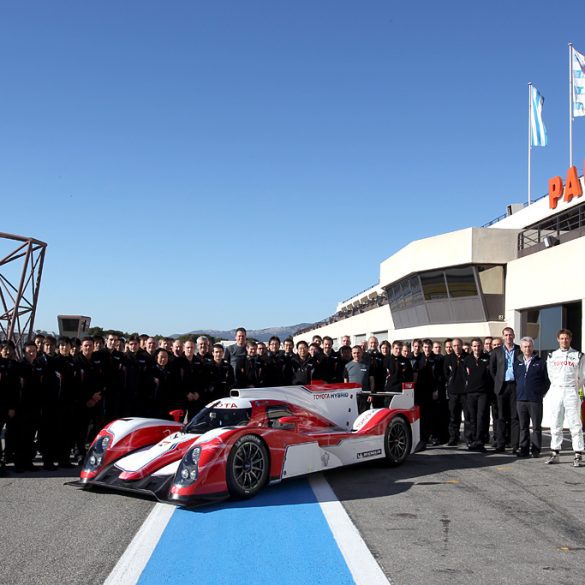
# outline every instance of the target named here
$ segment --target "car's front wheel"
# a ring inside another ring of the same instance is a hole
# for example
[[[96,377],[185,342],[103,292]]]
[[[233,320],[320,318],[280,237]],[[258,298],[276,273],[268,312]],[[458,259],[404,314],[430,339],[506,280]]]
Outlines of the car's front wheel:
[[[412,447],[412,440],[410,427],[406,420],[401,417],[395,417],[390,422],[386,430],[384,441],[386,458],[389,465],[396,466],[402,464],[409,454]]]
[[[266,483],[269,471],[269,458],[267,449],[263,441],[257,435],[244,435],[236,441],[228,457],[226,473],[226,480],[229,492],[232,496],[246,498],[254,496]]]

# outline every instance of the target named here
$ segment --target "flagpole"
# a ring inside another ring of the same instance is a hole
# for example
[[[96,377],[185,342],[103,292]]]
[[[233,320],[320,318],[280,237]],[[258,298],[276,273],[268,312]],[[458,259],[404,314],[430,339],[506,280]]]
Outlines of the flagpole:
[[[570,88],[569,111],[569,122],[570,130],[569,134],[570,140],[570,160],[569,167],[573,167],[573,78],[572,61],[573,63],[572,54],[573,47],[572,43],[569,43],[569,64]]]
[[[531,203],[531,88],[532,84],[530,81],[528,84],[528,205],[532,204]]]

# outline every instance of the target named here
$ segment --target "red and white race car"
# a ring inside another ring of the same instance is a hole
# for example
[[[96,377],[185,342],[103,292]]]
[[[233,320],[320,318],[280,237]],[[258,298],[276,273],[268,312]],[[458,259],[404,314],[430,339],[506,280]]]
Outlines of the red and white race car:
[[[357,395],[362,389],[356,384],[347,383],[231,390],[231,397],[211,402],[186,425],[157,419],[127,418],[114,421],[99,432],[87,453],[77,486],[98,486],[153,495],[162,501],[184,505],[193,504],[203,499],[228,496],[251,497],[266,485],[279,482],[284,479],[368,460],[385,458],[390,465],[400,465],[419,445],[419,407],[414,405],[413,384],[404,384],[403,392],[393,394],[389,408],[370,409],[358,415]]]

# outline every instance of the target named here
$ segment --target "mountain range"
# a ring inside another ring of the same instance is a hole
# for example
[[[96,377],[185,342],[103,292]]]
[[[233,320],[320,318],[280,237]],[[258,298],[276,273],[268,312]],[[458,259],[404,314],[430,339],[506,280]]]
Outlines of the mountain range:
[[[292,337],[297,330],[307,327],[311,323],[301,323],[296,325],[276,327],[261,329],[247,329],[247,333],[248,337],[253,338],[259,341],[267,342],[273,336],[279,337],[282,341],[288,337]],[[216,339],[231,340],[235,338],[236,328],[229,330],[196,330],[183,334],[175,334],[170,337],[177,337],[185,335],[201,335],[206,334],[212,336]]]

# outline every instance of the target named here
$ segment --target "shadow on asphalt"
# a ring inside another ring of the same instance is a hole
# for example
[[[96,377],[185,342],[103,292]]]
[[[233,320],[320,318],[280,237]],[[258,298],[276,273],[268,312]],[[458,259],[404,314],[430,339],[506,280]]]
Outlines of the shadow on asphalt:
[[[324,473],[325,477],[335,490],[335,496],[320,501],[329,501],[367,499],[391,496],[407,491],[414,485],[432,486],[457,483],[456,477],[438,481],[425,481],[425,478],[446,472],[454,472],[476,468],[499,467],[516,463],[518,458],[509,454],[498,454],[489,451],[484,454],[468,452],[462,449],[439,448],[432,449],[410,456],[404,464],[398,467],[390,467],[380,460],[340,468]],[[228,500],[223,503],[194,508],[183,508],[187,510],[202,513],[212,512],[219,508],[254,508],[270,506],[311,504],[317,501],[309,485],[308,476],[283,481],[279,484],[267,487],[255,497],[248,500]]]
[[[45,471],[41,464],[35,465],[36,471],[25,471],[21,473],[16,473],[12,464],[0,468],[0,477],[8,477],[16,479],[23,478],[32,478],[34,479],[49,478],[78,479],[81,467],[76,466],[69,469],[58,469],[54,471]]]
[[[385,497],[405,492],[413,486],[433,486],[458,483],[456,471],[518,464],[517,458],[511,455],[509,449],[507,454],[497,454],[490,450],[486,453],[472,453],[461,447],[437,447],[412,455],[400,467],[390,467],[382,460],[371,461],[324,472],[324,476],[335,490],[335,495],[331,501],[355,500]],[[202,513],[212,512],[219,508],[251,508],[271,506],[311,504],[317,501],[309,485],[308,476],[293,478],[265,488],[254,498],[243,500],[226,499],[221,501],[204,501],[191,507],[181,509]],[[36,472],[15,473],[10,466],[3,468],[0,477],[8,477],[12,479],[27,478],[39,479],[44,478],[61,478],[65,480],[77,479],[80,467],[45,472],[39,464]],[[119,496],[157,501],[147,495],[128,492]],[[91,490],[100,493],[113,493],[106,488],[92,486]],[[437,480],[435,476],[451,472],[443,479]]]

